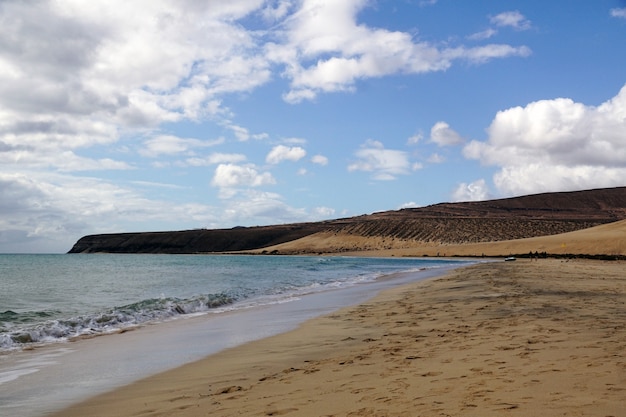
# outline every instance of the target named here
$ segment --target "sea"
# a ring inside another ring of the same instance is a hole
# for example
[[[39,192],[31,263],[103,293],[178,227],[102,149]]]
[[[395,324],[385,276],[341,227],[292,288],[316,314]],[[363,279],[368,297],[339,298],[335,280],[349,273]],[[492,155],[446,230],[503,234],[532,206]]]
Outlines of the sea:
[[[36,417],[45,415],[88,397],[149,375],[194,361],[223,349],[289,330],[306,320],[367,299],[384,289],[423,279],[472,262],[434,258],[394,258],[297,256],[84,254],[22,255],[0,254],[0,416]]]

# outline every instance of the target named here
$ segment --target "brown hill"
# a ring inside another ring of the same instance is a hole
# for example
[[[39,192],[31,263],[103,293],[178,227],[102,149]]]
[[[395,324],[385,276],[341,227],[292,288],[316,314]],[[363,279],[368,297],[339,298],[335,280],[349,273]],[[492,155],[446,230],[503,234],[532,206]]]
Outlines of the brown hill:
[[[626,219],[626,187],[572,192],[550,193],[479,202],[443,203],[425,207],[383,212],[343,219],[312,223],[229,229],[112,234],[84,236],[75,244],[70,253],[110,252],[115,253],[203,253],[259,250],[266,253],[299,253],[338,252],[425,247],[439,248],[460,245],[507,241],[562,234]]]
[[[415,257],[420,256],[457,256],[472,257],[481,256],[496,257],[513,255],[548,254],[552,256],[569,255],[586,255],[594,256],[605,255],[613,258],[626,256],[626,220],[620,221],[571,232],[547,236],[509,240],[459,244],[455,243],[438,244],[433,242],[413,241],[322,232],[293,241],[267,248],[258,252],[288,254],[305,254],[310,253],[325,254],[342,253],[342,255]]]

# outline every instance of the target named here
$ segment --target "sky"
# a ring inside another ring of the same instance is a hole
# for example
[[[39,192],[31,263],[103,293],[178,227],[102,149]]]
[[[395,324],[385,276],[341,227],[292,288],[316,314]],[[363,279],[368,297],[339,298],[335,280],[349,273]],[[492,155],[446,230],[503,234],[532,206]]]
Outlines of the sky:
[[[622,0],[207,0],[38,0],[28,1],[0,0],[0,253],[64,253],[84,234],[223,228],[317,221],[447,202],[491,199],[539,193],[626,186],[626,1]]]

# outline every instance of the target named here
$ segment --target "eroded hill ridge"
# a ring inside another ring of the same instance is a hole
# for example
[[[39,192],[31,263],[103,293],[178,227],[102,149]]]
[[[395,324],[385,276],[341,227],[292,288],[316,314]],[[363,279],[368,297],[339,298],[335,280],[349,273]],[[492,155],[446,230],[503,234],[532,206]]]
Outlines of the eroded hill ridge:
[[[180,231],[104,234],[86,236],[78,240],[68,253],[175,253],[180,254],[252,251],[290,242],[318,233],[389,239],[400,241],[448,245],[512,240],[565,233],[626,219],[626,186],[573,192],[546,193],[512,198],[475,202],[442,203],[424,207],[382,212],[348,218],[319,222],[253,227],[238,227],[230,229],[203,229]]]

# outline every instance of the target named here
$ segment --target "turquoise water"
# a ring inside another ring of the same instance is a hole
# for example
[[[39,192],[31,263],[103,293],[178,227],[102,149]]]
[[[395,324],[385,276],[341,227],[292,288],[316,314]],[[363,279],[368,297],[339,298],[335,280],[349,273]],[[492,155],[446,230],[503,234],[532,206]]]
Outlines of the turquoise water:
[[[307,294],[348,287],[375,280],[386,275],[461,264],[461,261],[431,259],[324,257],[173,255],[160,255],[83,254],[79,255],[0,255],[0,351],[19,350],[27,346],[56,343],[80,336],[113,333],[124,328],[188,316],[223,312],[291,301]]]

